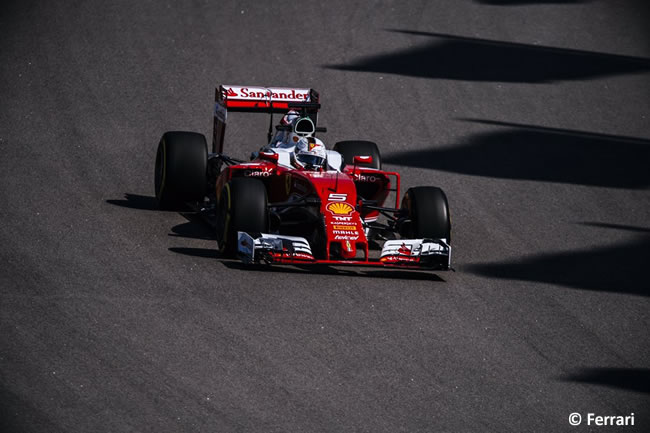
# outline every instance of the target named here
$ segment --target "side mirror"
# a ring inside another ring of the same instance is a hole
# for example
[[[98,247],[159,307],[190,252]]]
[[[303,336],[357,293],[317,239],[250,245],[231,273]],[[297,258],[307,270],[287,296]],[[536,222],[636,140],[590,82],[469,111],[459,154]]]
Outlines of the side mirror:
[[[374,161],[373,160],[372,156],[354,156],[353,160],[355,164],[370,164]]]
[[[259,154],[259,158],[265,160],[277,163],[279,159],[279,154],[278,154],[274,152],[260,152]]]

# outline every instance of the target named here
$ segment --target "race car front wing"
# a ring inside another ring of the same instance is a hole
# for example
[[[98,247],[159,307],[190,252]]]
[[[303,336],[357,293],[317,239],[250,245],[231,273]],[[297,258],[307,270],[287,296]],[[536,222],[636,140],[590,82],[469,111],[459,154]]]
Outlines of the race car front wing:
[[[417,269],[446,270],[451,269],[451,248],[446,239],[402,239],[385,241],[379,259],[361,258],[363,259],[329,260],[316,259],[313,254],[309,243],[305,238],[263,233],[254,238],[246,232],[238,232],[238,257],[245,263],[288,264],[320,264],[393,267]]]

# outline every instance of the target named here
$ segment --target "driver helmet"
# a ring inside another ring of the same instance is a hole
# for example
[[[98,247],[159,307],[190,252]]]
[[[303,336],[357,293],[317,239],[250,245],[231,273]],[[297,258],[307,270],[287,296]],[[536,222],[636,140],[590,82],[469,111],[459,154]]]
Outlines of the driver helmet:
[[[295,149],[295,156],[297,164],[301,167],[305,169],[314,171],[319,170],[325,167],[327,158],[326,149],[322,141],[314,137],[303,137],[298,142]]]

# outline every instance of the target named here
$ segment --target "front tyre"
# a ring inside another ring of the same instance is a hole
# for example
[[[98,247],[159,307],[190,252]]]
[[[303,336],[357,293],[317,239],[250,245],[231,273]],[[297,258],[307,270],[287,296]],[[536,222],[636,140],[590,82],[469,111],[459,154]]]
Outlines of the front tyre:
[[[220,250],[226,257],[233,257],[237,251],[237,231],[246,232],[253,236],[268,231],[269,220],[267,208],[267,193],[264,184],[256,179],[236,177],[228,182],[221,191],[217,209],[217,220],[216,235]]]
[[[446,196],[442,189],[435,187],[424,186],[411,188],[407,191],[403,199],[401,207],[408,216],[410,221],[400,230],[400,234],[405,238],[415,238],[446,239],[446,243],[450,243],[451,227],[449,208]]]
[[[155,194],[160,208],[166,210],[180,210],[189,202],[203,201],[206,190],[207,147],[205,136],[199,133],[175,131],[164,133],[159,143],[156,157],[155,174]]]

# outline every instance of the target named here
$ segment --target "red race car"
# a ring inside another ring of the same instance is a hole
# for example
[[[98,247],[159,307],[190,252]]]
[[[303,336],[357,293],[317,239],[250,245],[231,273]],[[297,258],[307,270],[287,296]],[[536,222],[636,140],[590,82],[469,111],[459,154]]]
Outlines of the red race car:
[[[406,191],[400,205],[400,174],[382,170],[380,153],[376,144],[369,141],[341,141],[329,151],[316,135],[326,129],[318,126],[319,94],[312,89],[221,85],[216,89],[212,151],[208,153],[205,135],[191,132],[166,132],[161,138],[156,156],[155,185],[156,198],[162,209],[193,208],[215,228],[219,248],[225,257],[237,257],[247,263],[288,264],[320,264],[391,267],[417,269],[447,270],[451,267],[450,220],[447,198],[440,188],[431,186],[415,187]],[[224,136],[228,114],[233,112],[268,113],[271,117],[267,144],[251,155],[250,161],[239,161],[224,155]],[[394,207],[386,204],[390,192],[396,193]],[[273,114],[282,114],[274,129]]]

